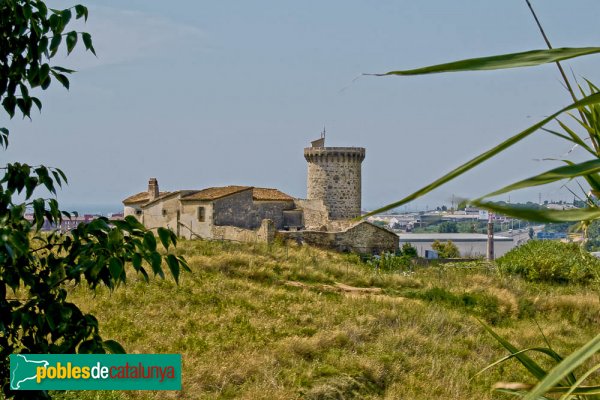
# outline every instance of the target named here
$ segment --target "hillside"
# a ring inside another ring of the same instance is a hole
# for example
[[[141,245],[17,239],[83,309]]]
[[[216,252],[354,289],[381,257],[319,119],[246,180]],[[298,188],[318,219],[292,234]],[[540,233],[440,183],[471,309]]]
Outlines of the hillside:
[[[453,399],[492,399],[490,389],[494,382],[528,379],[519,365],[509,362],[470,380],[474,373],[507,354],[484,330],[476,318],[483,319],[521,348],[544,345],[534,317],[555,350],[564,355],[595,336],[600,318],[598,293],[590,288],[530,284],[515,278],[500,277],[484,263],[422,268],[410,273],[379,273],[361,262],[357,256],[339,254],[306,246],[295,246],[184,241],[179,244],[179,252],[186,256],[194,273],[183,275],[179,286],[169,280],[153,279],[148,285],[132,274],[127,284],[110,293],[103,288],[95,294],[84,287],[72,288],[72,300],[99,317],[103,337],[117,340],[132,353],[181,353],[183,358],[183,391],[179,393],[157,392],[98,393],[90,392],[60,394],[57,398],[159,399],[164,398],[206,399],[227,398],[258,399],[343,399],[358,398],[419,399],[446,398]]]

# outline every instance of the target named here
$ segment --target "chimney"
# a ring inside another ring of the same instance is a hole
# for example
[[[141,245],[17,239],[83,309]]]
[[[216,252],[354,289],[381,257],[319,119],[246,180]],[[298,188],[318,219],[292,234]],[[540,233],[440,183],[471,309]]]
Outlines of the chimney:
[[[149,180],[148,187],[149,201],[153,201],[155,199],[159,196],[159,189],[158,182],[156,178],[150,178]]]

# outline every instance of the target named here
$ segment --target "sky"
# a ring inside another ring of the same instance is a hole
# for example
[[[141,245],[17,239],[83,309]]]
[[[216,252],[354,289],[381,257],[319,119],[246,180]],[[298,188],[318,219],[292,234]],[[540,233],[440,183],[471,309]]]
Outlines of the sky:
[[[89,0],[89,22],[72,27],[92,33],[97,58],[80,46],[68,57],[64,48],[55,64],[75,70],[69,92],[54,83],[48,91],[36,93],[43,103],[42,113],[32,113],[32,120],[16,118],[3,124],[11,130],[11,141],[3,159],[59,167],[69,176],[69,184],[57,195],[61,205],[82,211],[120,211],[122,198],[147,189],[148,178],[157,177],[161,190],[194,189],[227,185],[274,187],[296,197],[306,197],[306,164],[302,150],[326,128],[328,146],[365,146],[367,155],[363,165],[363,209],[373,209],[404,197],[476,155],[569,104],[569,99],[554,65],[512,70],[444,74],[415,77],[377,77],[361,75],[418,67],[467,58],[539,49],[545,46],[524,0],[485,1],[479,0],[387,0],[301,1],[264,0],[212,1]],[[546,158],[564,158],[571,146],[540,131],[520,144],[432,193],[408,205],[401,210],[433,208],[457,198],[472,198],[559,165],[557,161],[540,161]],[[600,2],[594,0],[532,0],[533,5],[554,47],[581,47],[599,45]],[[511,194],[511,201],[563,200],[573,200],[573,195],[557,184]],[[565,62],[564,67],[578,78],[600,81],[600,54]],[[67,8],[74,3],[56,0],[47,2],[54,8]],[[567,156],[582,160],[583,154],[576,150]]]

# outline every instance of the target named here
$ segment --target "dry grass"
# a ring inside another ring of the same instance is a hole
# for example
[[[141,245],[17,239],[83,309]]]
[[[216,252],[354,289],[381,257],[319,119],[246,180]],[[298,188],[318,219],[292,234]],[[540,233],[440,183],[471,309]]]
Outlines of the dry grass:
[[[118,340],[131,353],[181,353],[183,357],[183,389],[181,393],[149,392],[109,393],[112,399],[151,399],[174,398],[199,399],[349,399],[353,398],[390,399],[492,399],[490,389],[495,381],[528,380],[517,364],[508,364],[469,381],[476,372],[506,353],[485,333],[475,317],[495,323],[495,329],[520,347],[542,345],[542,338],[532,318],[536,319],[558,352],[568,353],[596,334],[600,313],[598,294],[587,288],[534,285],[515,279],[498,276],[484,263],[471,268],[449,265],[418,270],[410,276],[374,273],[355,256],[343,255],[308,247],[216,243],[189,241],[180,243],[180,251],[189,261],[194,274],[184,274],[178,287],[170,280],[153,280],[147,285],[132,274],[127,285],[112,292],[98,290],[95,295],[85,288],[74,288],[71,295],[74,301],[98,317],[104,337]],[[94,393],[66,393],[61,398],[96,398]],[[376,291],[345,290],[348,285],[354,288],[382,288]]]

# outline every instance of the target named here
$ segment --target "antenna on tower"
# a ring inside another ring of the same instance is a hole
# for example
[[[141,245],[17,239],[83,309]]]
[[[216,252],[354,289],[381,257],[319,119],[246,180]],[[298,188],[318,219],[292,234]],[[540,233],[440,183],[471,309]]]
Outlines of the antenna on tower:
[[[325,139],[326,133],[326,129],[324,124],[323,131],[321,133],[321,138],[324,139]]]

